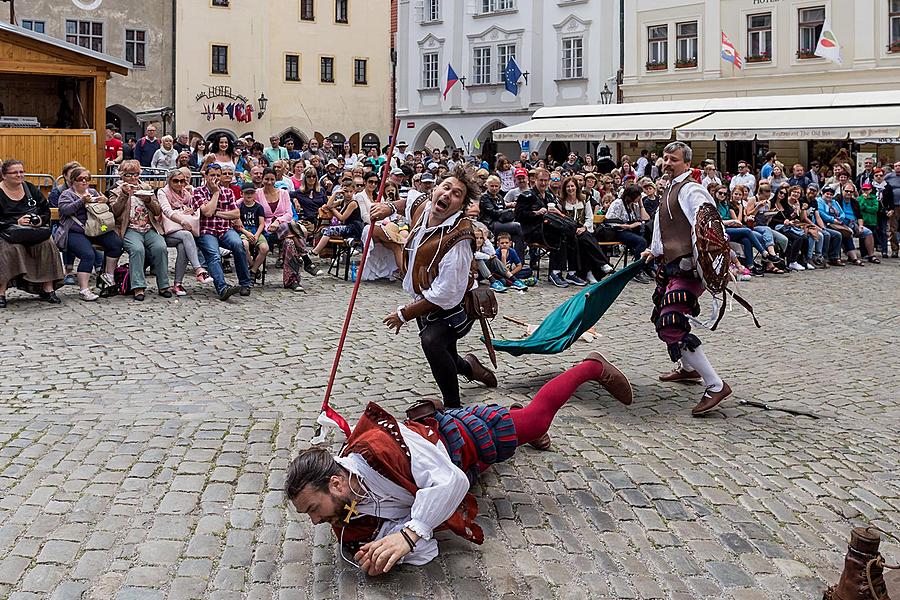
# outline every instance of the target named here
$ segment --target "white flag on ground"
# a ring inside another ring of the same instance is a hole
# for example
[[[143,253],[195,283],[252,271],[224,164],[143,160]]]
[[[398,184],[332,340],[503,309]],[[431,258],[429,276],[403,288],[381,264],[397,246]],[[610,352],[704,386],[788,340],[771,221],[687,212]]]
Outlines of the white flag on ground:
[[[842,65],[841,47],[831,27],[830,18],[826,18],[814,55],[824,58],[838,65]]]

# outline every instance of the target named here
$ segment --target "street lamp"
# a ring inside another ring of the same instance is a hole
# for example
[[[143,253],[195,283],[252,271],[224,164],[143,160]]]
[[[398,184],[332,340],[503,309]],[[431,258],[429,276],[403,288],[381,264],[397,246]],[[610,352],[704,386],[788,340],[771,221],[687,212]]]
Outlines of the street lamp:
[[[261,118],[265,112],[267,106],[268,100],[265,96],[263,92],[257,100],[258,106],[257,118]]]
[[[613,92],[609,89],[608,84],[604,84],[604,89],[600,92],[601,104],[607,105],[611,103]]]

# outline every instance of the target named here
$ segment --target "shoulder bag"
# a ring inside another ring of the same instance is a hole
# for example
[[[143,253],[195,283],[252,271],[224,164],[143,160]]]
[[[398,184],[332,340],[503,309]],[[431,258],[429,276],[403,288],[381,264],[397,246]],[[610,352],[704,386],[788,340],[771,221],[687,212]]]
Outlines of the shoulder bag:
[[[28,225],[25,226],[14,223],[1,230],[0,231],[0,238],[11,244],[17,244],[25,246],[32,246],[43,242],[50,239],[51,233],[49,224],[41,223],[41,225],[36,227]],[[29,206],[34,206],[34,201],[27,183],[24,184],[25,198],[27,199]]]

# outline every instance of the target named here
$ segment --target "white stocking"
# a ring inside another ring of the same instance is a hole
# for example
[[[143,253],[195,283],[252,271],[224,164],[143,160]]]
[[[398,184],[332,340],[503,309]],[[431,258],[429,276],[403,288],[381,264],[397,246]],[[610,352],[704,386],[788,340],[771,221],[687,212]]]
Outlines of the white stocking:
[[[721,391],[723,387],[723,382],[705,355],[702,349],[699,347],[694,350],[682,349],[682,365],[697,372],[701,375],[705,387],[710,388],[710,391],[715,392]]]

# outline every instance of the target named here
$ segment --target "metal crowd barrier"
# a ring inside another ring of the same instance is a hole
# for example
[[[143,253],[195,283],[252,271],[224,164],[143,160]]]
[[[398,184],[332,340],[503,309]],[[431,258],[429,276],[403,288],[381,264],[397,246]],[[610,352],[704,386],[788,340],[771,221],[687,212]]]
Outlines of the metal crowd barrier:
[[[159,189],[165,186],[169,169],[157,169],[143,168],[141,175],[141,181],[148,184],[155,190]],[[92,174],[91,187],[105,195],[116,186],[120,179],[119,174]],[[51,175],[39,174],[26,174],[26,179],[41,188],[45,195],[54,187],[62,184],[63,179],[61,175],[54,180]],[[204,179],[202,174],[198,172],[192,172],[190,182],[192,186],[202,185]],[[32,179],[37,179],[44,182],[39,185]]]

